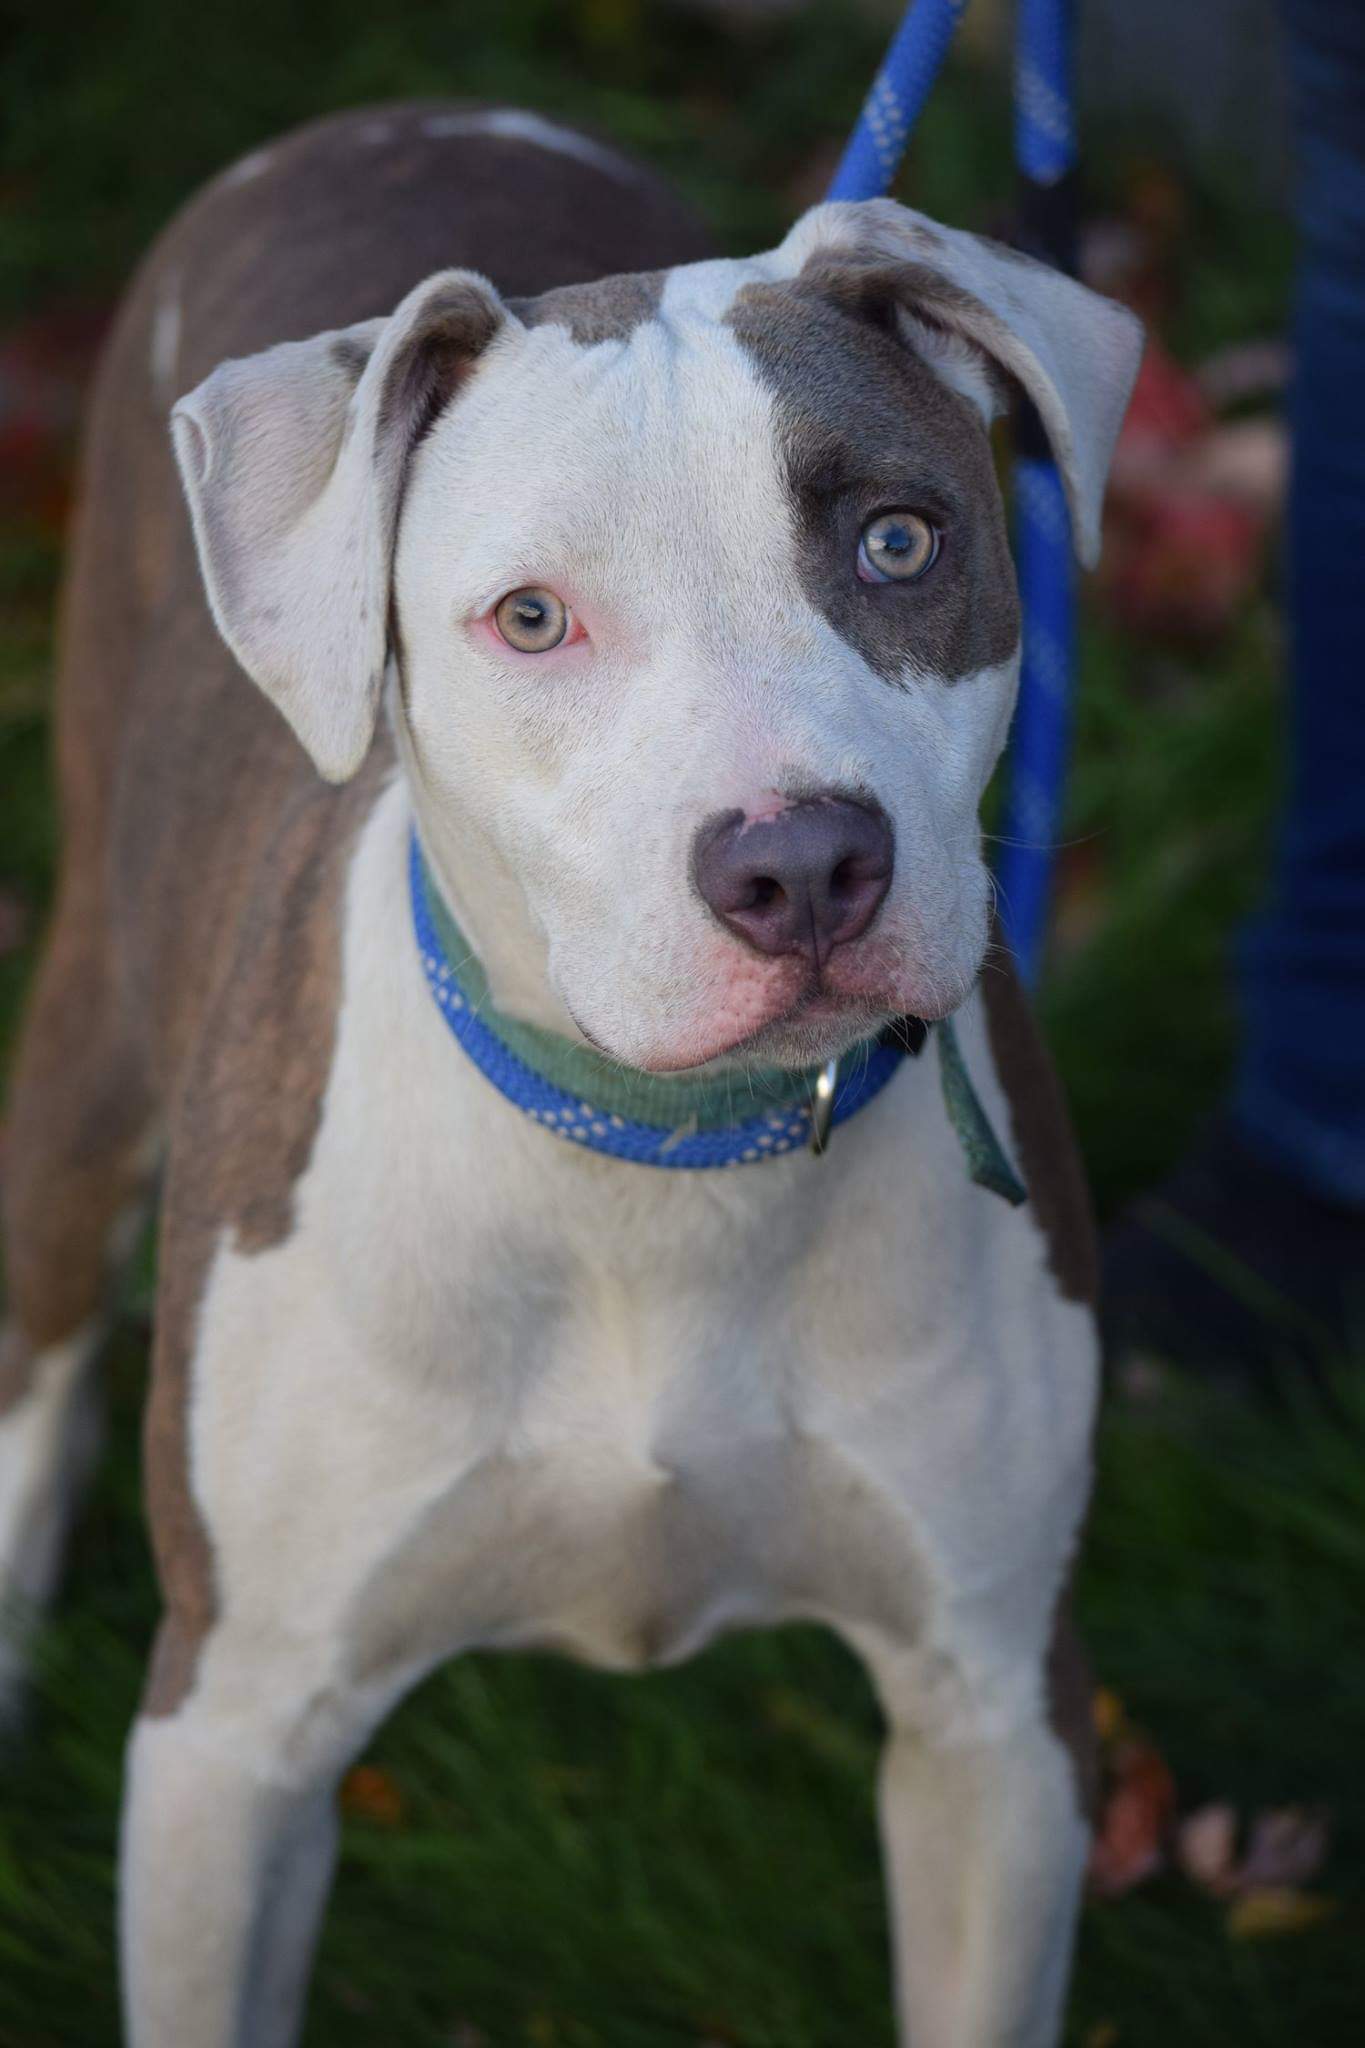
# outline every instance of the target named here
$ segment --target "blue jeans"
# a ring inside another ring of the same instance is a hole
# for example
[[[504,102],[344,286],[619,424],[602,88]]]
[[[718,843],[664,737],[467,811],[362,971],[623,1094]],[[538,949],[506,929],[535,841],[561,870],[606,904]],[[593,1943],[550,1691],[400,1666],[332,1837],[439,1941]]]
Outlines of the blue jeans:
[[[1365,6],[1358,0],[1284,0],[1295,111],[1301,250],[1295,316],[1296,374],[1290,414],[1294,458],[1288,515],[1289,632],[1292,664],[1290,785],[1271,898],[1241,955],[1246,1047],[1233,1112],[1248,1141],[1326,1195],[1365,1206]]]

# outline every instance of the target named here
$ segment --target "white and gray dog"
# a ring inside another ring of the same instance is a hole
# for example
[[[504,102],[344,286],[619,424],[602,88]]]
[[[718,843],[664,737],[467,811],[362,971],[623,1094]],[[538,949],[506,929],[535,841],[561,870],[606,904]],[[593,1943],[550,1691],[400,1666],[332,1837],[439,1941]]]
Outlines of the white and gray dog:
[[[467,1647],[549,1646],[621,1671],[681,1660],[728,1628],[824,1621],[866,1660],[887,1720],[880,1793],[903,2038],[915,2048],[1042,2048],[1058,2031],[1085,1849],[1086,1705],[1065,1593],[1089,1482],[1096,1357],[1088,1213],[1054,1083],[991,923],[977,811],[1012,715],[1021,629],[988,428],[1012,386],[1032,400],[1062,468],[1082,557],[1096,555],[1103,481],[1140,347],[1131,316],[1048,269],[887,202],[816,207],[768,254],[716,261],[681,204],[630,161],[530,115],[436,104],[383,109],[315,125],[237,164],[170,227],[128,296],[97,385],[65,619],[59,736],[65,838],[59,902],[16,1073],[6,1187],[9,1304],[0,1373],[0,1570],[29,1604],[47,1597],[89,1441],[90,1377],[115,1260],[162,1161],[166,1178],[145,1480],[166,1612],[129,1750],[121,1880],[126,2012],[133,2048],[283,2048],[295,2040],[334,1855],[333,1785],[385,1713],[432,1665]]]

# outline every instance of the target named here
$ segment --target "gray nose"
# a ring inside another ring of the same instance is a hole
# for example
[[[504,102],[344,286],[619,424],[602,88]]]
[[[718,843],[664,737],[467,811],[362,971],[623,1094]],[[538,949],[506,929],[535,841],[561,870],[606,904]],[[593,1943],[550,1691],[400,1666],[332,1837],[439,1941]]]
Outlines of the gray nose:
[[[834,948],[864,933],[887,893],[895,862],[891,827],[880,810],[859,801],[831,795],[794,804],[770,819],[747,822],[741,812],[731,812],[702,826],[694,846],[693,873],[700,895],[724,925],[766,955],[803,955],[819,970]]]

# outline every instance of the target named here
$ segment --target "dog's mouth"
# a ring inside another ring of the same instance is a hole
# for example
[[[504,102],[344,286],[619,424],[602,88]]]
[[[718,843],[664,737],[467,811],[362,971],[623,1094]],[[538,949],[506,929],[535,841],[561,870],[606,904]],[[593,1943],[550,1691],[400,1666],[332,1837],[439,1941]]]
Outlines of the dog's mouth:
[[[588,1025],[573,1005],[569,1012],[586,1043],[614,1065],[657,1077],[718,1075],[762,1067],[798,1070],[820,1067],[881,1034],[885,1028],[906,1015],[932,1024],[954,1013],[971,993],[981,961],[960,969],[933,969],[879,948],[861,959],[836,957],[835,962],[809,970],[792,958],[766,963],[773,973],[736,983],[741,999],[736,1002],[728,976],[720,985],[711,1010],[676,1018],[651,1044],[624,1051]]]
[[[704,1067],[724,1068],[758,1065],[795,1069],[819,1066],[849,1051],[851,1047],[877,1034],[898,1012],[894,998],[847,994],[814,984],[772,1017],[737,1037],[717,1044],[672,1071],[691,1072]]]
[[[768,1018],[739,1034],[710,1042],[700,1033],[695,1051],[664,1050],[658,1058],[630,1062],[637,1070],[661,1077],[762,1066],[799,1069],[821,1065],[877,1033],[902,1012],[904,1006],[891,994],[866,995],[832,990],[816,977]],[[618,1065],[621,1058],[570,1010],[575,1025],[596,1052]]]

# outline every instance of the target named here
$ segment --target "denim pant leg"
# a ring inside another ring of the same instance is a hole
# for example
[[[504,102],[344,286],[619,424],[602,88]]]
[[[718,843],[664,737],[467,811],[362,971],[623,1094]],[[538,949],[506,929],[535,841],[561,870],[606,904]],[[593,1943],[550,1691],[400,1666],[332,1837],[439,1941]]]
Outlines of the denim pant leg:
[[[1365,7],[1356,0],[1285,0],[1295,107],[1301,250],[1295,321],[1297,370],[1291,404],[1293,467],[1288,518],[1289,632],[1292,664],[1290,785],[1272,893],[1265,916],[1247,936],[1241,964],[1246,1048],[1233,1111],[1248,1140],[1326,1195],[1365,1205]]]

